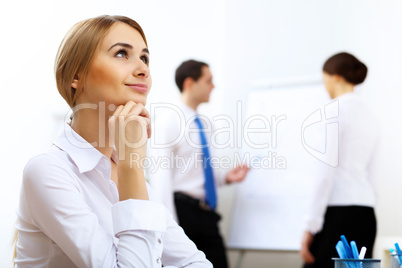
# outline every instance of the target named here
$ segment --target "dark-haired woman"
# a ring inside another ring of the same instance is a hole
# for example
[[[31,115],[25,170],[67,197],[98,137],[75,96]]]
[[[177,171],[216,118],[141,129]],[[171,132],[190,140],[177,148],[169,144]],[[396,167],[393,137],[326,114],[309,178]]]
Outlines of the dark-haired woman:
[[[353,55],[346,53],[340,53],[328,58],[323,67],[324,83],[327,91],[334,102],[326,106],[326,119],[331,118],[338,124],[338,131],[319,135],[325,138],[325,158],[320,167],[310,203],[300,254],[305,264],[304,267],[333,267],[333,262],[331,258],[338,256],[335,247],[341,235],[345,235],[349,242],[355,240],[359,249],[363,246],[367,247],[366,259],[371,257],[376,233],[376,220],[374,210],[376,191],[372,174],[379,137],[378,127],[368,107],[354,94],[354,87],[364,81],[367,73],[367,67]]]

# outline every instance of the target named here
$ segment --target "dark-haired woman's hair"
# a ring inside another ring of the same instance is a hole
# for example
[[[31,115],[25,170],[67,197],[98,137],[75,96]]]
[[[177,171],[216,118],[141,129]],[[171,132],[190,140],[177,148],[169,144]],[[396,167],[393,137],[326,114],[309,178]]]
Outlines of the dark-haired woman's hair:
[[[354,85],[357,85],[361,83],[365,80],[368,70],[365,64],[363,63],[354,56],[346,52],[342,52],[334,55],[328,59],[325,63],[323,67],[323,71],[331,75],[339,75],[343,77],[346,81]]]
[[[188,60],[184,62],[176,69],[175,77],[175,81],[181,93],[183,90],[183,84],[185,79],[189,77],[196,81],[201,77],[202,73],[202,67],[204,66],[208,66],[206,63],[194,60]]]

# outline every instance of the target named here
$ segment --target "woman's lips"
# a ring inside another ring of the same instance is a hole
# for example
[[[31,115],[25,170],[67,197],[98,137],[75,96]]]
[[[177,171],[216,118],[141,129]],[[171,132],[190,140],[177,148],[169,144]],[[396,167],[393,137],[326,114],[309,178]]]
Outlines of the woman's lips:
[[[127,84],[125,85],[137,91],[144,93],[148,92],[148,85],[146,84],[136,83],[138,84]]]

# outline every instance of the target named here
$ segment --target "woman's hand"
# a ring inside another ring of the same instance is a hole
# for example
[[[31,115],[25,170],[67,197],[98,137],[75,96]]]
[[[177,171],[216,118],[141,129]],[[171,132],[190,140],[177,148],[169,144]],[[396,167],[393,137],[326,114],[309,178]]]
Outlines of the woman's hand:
[[[299,252],[299,253],[305,264],[310,264],[315,262],[315,258],[314,257],[311,253],[310,251],[310,247],[314,239],[314,238],[313,234],[308,231],[305,231],[303,235],[301,249]]]
[[[151,135],[151,126],[149,113],[141,103],[136,103],[132,101],[128,101],[124,106],[122,105],[118,106],[113,115],[109,120],[109,128],[111,136],[111,139],[114,143],[119,156],[119,161],[125,162],[134,159],[141,159],[146,156],[146,146],[147,140]]]
[[[148,195],[144,176],[143,165],[146,154],[146,148],[147,140],[151,134],[149,113],[142,104],[129,101],[124,105],[118,106],[113,115],[109,120],[109,131],[111,140],[114,142],[118,155],[118,167],[117,171],[118,179],[118,188],[120,201],[130,199],[141,199],[148,200]]]

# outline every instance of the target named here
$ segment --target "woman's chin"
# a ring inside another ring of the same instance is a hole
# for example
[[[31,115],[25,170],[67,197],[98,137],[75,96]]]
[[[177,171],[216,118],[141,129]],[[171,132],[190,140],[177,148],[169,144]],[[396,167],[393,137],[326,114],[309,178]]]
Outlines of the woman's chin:
[[[145,106],[147,101],[147,97],[146,96],[142,97],[138,97],[136,96],[135,98],[131,97],[132,98],[128,98],[118,101],[114,102],[113,104],[117,106],[124,105],[122,106],[126,105],[127,102],[132,101],[135,103],[140,103],[144,105]]]

